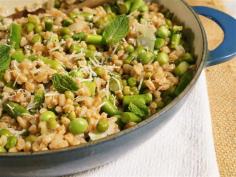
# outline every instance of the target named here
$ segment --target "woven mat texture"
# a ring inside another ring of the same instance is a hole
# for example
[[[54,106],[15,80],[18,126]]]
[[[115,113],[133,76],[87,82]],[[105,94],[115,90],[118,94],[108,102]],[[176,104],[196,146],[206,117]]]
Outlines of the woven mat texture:
[[[210,100],[211,112],[212,116],[214,137],[215,145],[220,173],[222,177],[236,177],[236,57],[230,61],[220,65],[211,67],[206,69],[207,80],[208,84],[208,89]],[[206,18],[202,18],[203,23],[207,32],[209,44],[209,48],[215,48],[222,41],[223,37],[223,33],[221,29],[214,23]],[[235,1],[233,0],[186,0],[192,5],[205,5],[213,7],[218,9],[227,11],[222,4],[226,1],[226,2]],[[236,46],[236,40],[235,43]]]

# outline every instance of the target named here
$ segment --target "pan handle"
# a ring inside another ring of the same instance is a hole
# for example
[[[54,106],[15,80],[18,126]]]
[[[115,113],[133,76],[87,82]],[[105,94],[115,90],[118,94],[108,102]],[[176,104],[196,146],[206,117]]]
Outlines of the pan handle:
[[[199,14],[209,18],[216,22],[222,29],[224,32],[224,39],[221,45],[215,49],[209,52],[209,56],[206,64],[207,66],[211,66],[222,63],[229,60],[234,56],[236,55],[236,19],[235,19],[231,16],[221,11],[212,8],[200,6],[194,6],[193,9]]]

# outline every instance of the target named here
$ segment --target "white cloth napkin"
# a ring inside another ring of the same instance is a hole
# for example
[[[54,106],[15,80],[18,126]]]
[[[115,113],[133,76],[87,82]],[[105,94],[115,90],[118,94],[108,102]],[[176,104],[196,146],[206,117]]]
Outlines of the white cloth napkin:
[[[116,161],[101,167],[72,176],[74,177],[145,177],[200,177],[217,177],[219,176],[213,140],[211,119],[209,107],[205,74],[202,74],[197,84],[191,94],[189,98],[178,113],[148,141],[134,149]]]

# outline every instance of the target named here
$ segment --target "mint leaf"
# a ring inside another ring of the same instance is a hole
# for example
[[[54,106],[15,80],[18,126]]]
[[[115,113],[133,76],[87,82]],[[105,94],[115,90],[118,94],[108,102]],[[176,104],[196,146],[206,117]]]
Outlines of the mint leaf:
[[[43,89],[39,89],[35,91],[34,96],[33,107],[29,109],[31,110],[28,110],[32,113],[36,113],[36,111],[40,108],[44,101],[45,97],[44,91]]]
[[[78,90],[78,86],[77,84],[70,76],[61,74],[54,74],[52,77],[52,82],[55,89],[60,92],[63,93],[66,91],[76,91]]]
[[[4,71],[7,70],[9,66],[11,61],[10,56],[10,48],[11,50],[10,46],[6,45],[0,45],[0,73],[6,72]]]
[[[103,38],[106,44],[112,45],[117,43],[127,35],[129,31],[129,20],[127,16],[125,15],[122,15],[118,16],[110,23],[105,27],[103,34]]]

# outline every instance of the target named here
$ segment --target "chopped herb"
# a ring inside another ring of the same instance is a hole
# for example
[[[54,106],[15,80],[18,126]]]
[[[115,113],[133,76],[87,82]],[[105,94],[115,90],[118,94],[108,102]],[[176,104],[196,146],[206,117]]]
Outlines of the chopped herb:
[[[110,23],[105,27],[103,34],[103,38],[106,44],[113,45],[117,43],[127,35],[129,31],[129,20],[127,16],[125,15],[122,15],[118,16]]]
[[[52,78],[52,82],[55,89],[60,92],[63,93],[66,91],[76,91],[78,90],[78,86],[77,84],[70,76],[61,74],[54,74]]]

